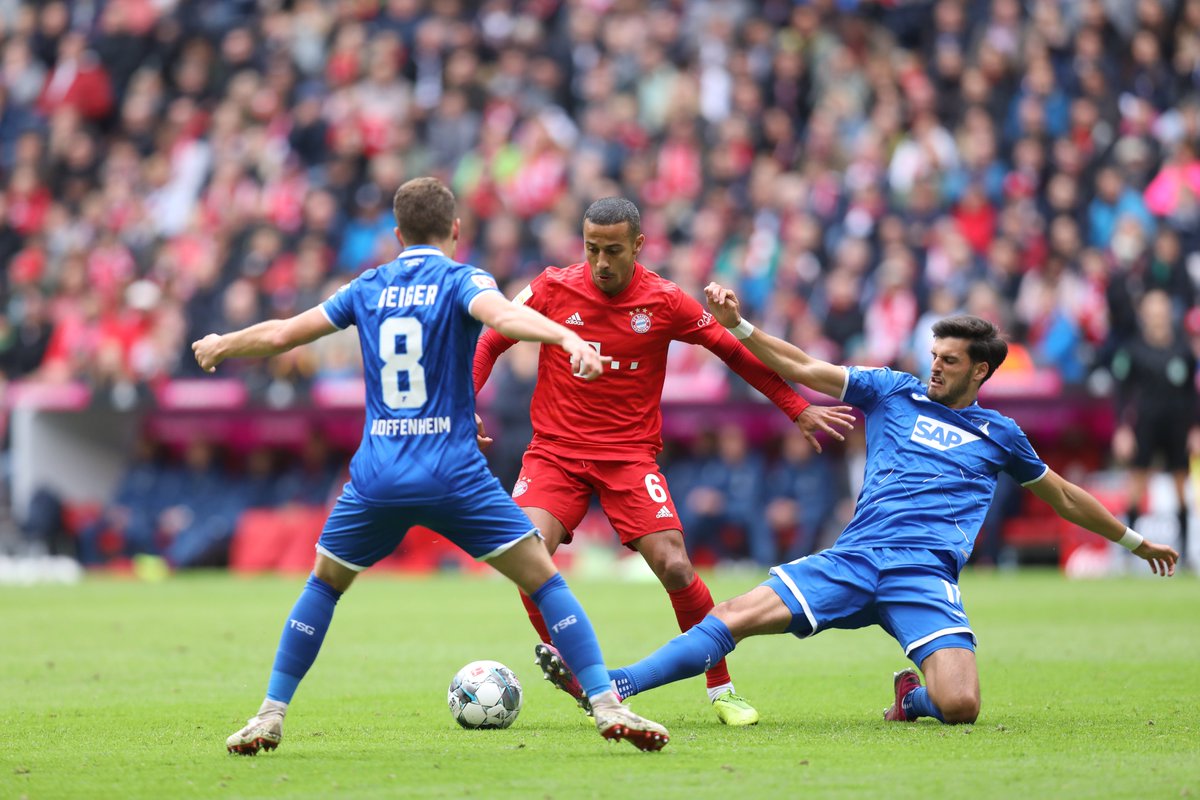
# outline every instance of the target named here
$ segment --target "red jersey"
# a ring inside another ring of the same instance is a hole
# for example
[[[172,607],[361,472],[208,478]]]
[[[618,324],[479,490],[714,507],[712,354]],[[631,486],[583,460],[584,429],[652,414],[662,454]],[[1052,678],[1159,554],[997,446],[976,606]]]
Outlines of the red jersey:
[[[586,262],[565,268],[547,267],[515,300],[576,331],[588,343],[613,360],[599,379],[590,383],[572,375],[567,354],[559,346],[543,345],[540,352],[537,382],[531,405],[533,444],[560,455],[584,455],[591,460],[614,460],[661,451],[661,400],[670,342],[675,339],[708,348],[794,420],[808,404],[785,381],[761,362],[716,321],[709,312],[676,285],[637,263],[629,286],[611,298],[594,285]],[[474,375],[476,392],[484,386],[498,356],[516,342],[488,329],[480,339],[475,356]]]

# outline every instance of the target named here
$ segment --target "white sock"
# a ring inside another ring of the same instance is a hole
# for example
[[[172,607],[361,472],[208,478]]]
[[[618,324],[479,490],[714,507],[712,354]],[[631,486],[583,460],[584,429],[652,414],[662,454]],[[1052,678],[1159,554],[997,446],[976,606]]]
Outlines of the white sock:
[[[707,688],[707,692],[711,702],[715,702],[716,699],[727,691],[736,693],[732,682],[727,682],[727,683],[714,687]]]
[[[264,699],[263,703],[258,712],[258,717],[266,713],[277,713],[282,716],[287,714],[288,703],[280,701],[276,701],[268,699]]]

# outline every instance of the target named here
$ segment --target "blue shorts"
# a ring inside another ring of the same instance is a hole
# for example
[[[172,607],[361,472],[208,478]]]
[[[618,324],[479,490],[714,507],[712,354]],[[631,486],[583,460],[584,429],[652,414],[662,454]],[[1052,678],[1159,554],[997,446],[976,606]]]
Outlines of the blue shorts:
[[[953,554],[927,550],[899,548],[841,550],[834,548],[770,569],[771,577],[762,584],[772,589],[791,610],[793,618],[788,630],[803,639],[827,628],[855,629],[878,624],[899,642],[905,653],[918,667],[931,652],[948,647],[975,649],[975,638],[963,606],[957,582],[958,566]]]
[[[316,546],[318,552],[355,571],[363,570],[391,554],[413,526],[425,526],[445,537],[477,560],[486,560],[501,554],[523,539],[541,535],[502,487],[497,479],[493,478],[476,491],[448,500],[419,504],[388,506],[374,506],[363,503],[348,482],[329,516]]]

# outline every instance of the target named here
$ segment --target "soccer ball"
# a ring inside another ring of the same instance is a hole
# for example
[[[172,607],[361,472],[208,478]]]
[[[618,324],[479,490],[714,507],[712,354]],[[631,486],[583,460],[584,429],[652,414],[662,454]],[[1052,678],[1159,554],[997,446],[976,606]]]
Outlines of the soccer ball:
[[[473,661],[460,669],[450,682],[448,693],[448,704],[451,714],[461,727],[469,729],[500,729],[509,727],[516,719],[521,709],[523,697],[520,682],[511,670],[499,662],[487,660]]]

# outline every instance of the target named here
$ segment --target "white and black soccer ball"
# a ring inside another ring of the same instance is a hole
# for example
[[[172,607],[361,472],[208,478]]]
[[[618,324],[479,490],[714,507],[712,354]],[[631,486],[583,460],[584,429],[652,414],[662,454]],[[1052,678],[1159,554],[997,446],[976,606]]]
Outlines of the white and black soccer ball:
[[[522,707],[523,695],[519,680],[511,670],[499,662],[488,660],[481,660],[466,664],[451,680],[448,692],[448,704],[451,714],[461,727],[469,729],[500,729],[509,727],[516,719]]]

